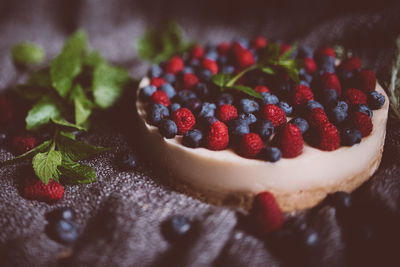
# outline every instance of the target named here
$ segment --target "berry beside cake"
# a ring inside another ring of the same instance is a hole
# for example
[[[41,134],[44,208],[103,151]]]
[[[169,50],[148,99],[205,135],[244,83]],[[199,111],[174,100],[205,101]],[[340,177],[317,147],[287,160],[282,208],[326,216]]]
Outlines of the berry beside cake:
[[[333,48],[324,47],[314,51],[306,47],[295,48],[285,44],[269,43],[266,38],[258,37],[250,41],[242,40],[221,43],[215,46],[204,46],[196,45],[182,55],[177,55],[165,62],[152,66],[147,77],[140,82],[136,104],[142,133],[149,151],[168,173],[169,180],[179,188],[197,197],[221,204],[236,204],[249,207],[255,195],[267,191],[272,193],[283,211],[302,210],[316,205],[330,193],[341,191],[351,192],[372,176],[378,167],[382,156],[389,105],[384,90],[376,81],[375,74],[362,66],[361,60],[355,56],[337,60]]]

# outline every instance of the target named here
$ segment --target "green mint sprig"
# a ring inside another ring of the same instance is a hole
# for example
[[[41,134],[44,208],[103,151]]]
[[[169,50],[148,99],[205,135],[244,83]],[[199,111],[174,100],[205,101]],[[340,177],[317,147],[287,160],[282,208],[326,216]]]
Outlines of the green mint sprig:
[[[15,64],[27,67],[39,64],[43,62],[45,58],[45,52],[42,47],[39,46],[29,42],[21,42],[14,44],[11,49],[11,54],[13,61]]]

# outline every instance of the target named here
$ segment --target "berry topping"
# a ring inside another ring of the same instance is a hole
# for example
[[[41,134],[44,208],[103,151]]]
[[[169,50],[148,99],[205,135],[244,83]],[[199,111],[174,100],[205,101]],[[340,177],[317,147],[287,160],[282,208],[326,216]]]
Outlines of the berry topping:
[[[133,153],[128,151],[122,151],[116,158],[116,162],[119,168],[123,171],[127,171],[135,169],[135,168],[138,164],[139,161],[137,156]]]
[[[236,108],[232,105],[221,105],[220,107],[219,105],[218,116],[218,117],[221,121],[226,123],[235,119],[238,117],[238,113]]]
[[[181,108],[181,105],[178,103],[172,103],[169,107],[169,108],[170,113],[173,113],[180,108]]]
[[[167,227],[168,233],[168,237],[170,241],[174,241],[176,242],[185,240],[188,235],[191,231],[192,227],[192,223],[188,218],[183,215],[174,215],[168,222]]]
[[[250,113],[243,113],[239,114],[238,118],[242,120],[246,121],[247,124],[250,125],[256,122],[257,121],[257,117],[254,114]]]
[[[270,91],[266,86],[262,85],[257,85],[259,86],[256,86],[254,90],[259,93],[269,93]]]
[[[170,60],[166,62],[164,70],[167,73],[177,74],[178,73],[184,69],[184,63],[181,57],[177,56],[175,56],[170,59]]]
[[[148,72],[148,75],[152,78],[156,77],[160,77],[163,73],[163,72],[162,68],[158,65],[157,64],[153,64]]]
[[[166,80],[162,78],[158,77],[154,77],[156,78],[152,78],[150,84],[156,87],[157,88],[158,88],[167,82],[166,81]]]
[[[325,88],[334,89],[339,97],[341,94],[341,85],[339,80],[337,76],[333,73],[325,72],[321,77],[321,84],[323,90]]]
[[[275,128],[285,123],[286,123],[286,115],[284,111],[279,107],[275,105],[269,104],[270,105],[265,105],[264,108],[263,112],[264,118],[269,119],[267,120],[271,121]]]
[[[257,112],[259,109],[259,105],[256,101],[249,99],[241,99],[239,105],[239,109],[244,113],[250,113]]]
[[[310,110],[307,115],[307,120],[309,124],[312,128],[318,128],[323,125],[329,122],[327,115],[323,109],[319,108],[315,108],[311,110]]]
[[[299,156],[302,152],[304,143],[301,130],[295,125],[290,123],[283,126],[278,133],[276,137],[277,145],[280,148],[282,155],[283,158],[293,158]]]
[[[18,154],[22,154],[27,152],[33,149],[37,144],[37,139],[34,137],[30,135],[26,135],[24,136],[17,136],[13,137],[11,144],[13,151]]]
[[[243,69],[252,65],[255,64],[255,59],[253,53],[249,50],[242,50],[237,53],[236,54],[236,59],[237,65],[239,69]]]
[[[207,137],[207,148],[211,149],[212,150],[222,150],[226,148],[228,146],[229,142],[229,138],[228,129],[226,125],[223,122],[217,121],[216,122],[212,124],[208,132]]]
[[[371,119],[368,115],[362,112],[354,112],[351,116],[351,126],[357,129],[361,132],[362,137],[366,137],[367,136],[372,132],[373,126]]]
[[[264,150],[266,151],[263,153],[265,156],[264,160],[271,162],[276,162],[280,160],[282,156],[281,151],[276,147],[268,147]]]
[[[358,105],[354,105],[351,110],[353,112],[362,112],[366,114],[372,119],[373,115],[373,113],[370,108],[366,105],[362,104],[356,104]]]
[[[313,93],[310,88],[304,85],[299,85],[297,86],[296,86],[292,94],[292,101],[293,105],[299,105],[307,103],[309,101],[314,99],[314,97]]]
[[[251,41],[251,47],[257,50],[260,49],[265,48],[268,44],[268,40],[266,38],[262,37],[258,36],[260,37],[256,37],[252,40]]]
[[[164,119],[160,122],[159,126],[159,130],[162,136],[166,138],[174,138],[175,136],[178,132],[177,126],[174,121],[168,119]]]
[[[191,53],[191,58],[194,59],[199,59],[203,57],[204,55],[204,51],[203,47],[199,45],[195,45],[191,50],[190,55]]]
[[[328,57],[335,58],[335,51],[332,47],[324,46],[326,47],[322,47],[316,51],[316,56],[319,57],[327,56]]]
[[[154,125],[158,125],[162,119],[169,117],[169,113],[170,115],[168,108],[166,107],[162,104],[154,104],[151,106],[150,113],[150,123]]]
[[[168,96],[164,91],[158,90],[155,92],[154,92],[151,98],[152,103],[155,104],[162,104],[167,107],[171,104],[170,100]]]
[[[154,85],[150,85],[146,86],[142,88],[141,87],[140,93],[140,97],[144,98],[145,99],[149,99],[152,95],[157,89]]]
[[[367,103],[367,98],[366,96],[361,90],[353,88],[351,88],[346,91],[345,96],[346,99],[350,105],[362,104],[366,105]]]
[[[306,103],[306,107],[307,111],[309,111],[316,108],[320,108],[324,110],[324,108],[322,104],[314,100],[311,100]]]
[[[62,199],[64,195],[64,189],[62,185],[58,183],[51,179],[47,185],[38,179],[30,177],[26,177],[24,180],[23,189],[23,193],[24,197],[28,199],[41,201],[48,202],[53,202]]]
[[[284,215],[282,211],[276,201],[274,196],[269,192],[260,193],[255,197],[253,205],[252,212],[255,222],[257,229],[261,234],[266,234],[279,229],[283,226],[285,219]]]
[[[214,74],[218,73],[218,67],[217,63],[213,60],[206,58],[204,59],[203,59],[201,64],[204,69],[205,67],[205,69],[210,71],[212,73],[210,74]]]
[[[255,130],[263,140],[268,140],[271,135],[273,134],[274,130],[274,125],[267,119],[259,119],[255,125]]]
[[[279,103],[279,101],[278,97],[268,92],[265,92],[261,93],[261,94],[263,98],[263,103],[267,105],[268,104],[273,104],[275,105]]]
[[[185,108],[180,108],[173,113],[173,119],[178,129],[178,134],[184,134],[189,130],[193,128],[196,123],[196,120],[193,114],[189,109]]]
[[[289,121],[289,123],[291,123],[295,125],[299,128],[303,135],[308,131],[309,127],[309,126],[308,122],[304,119],[300,117],[296,118],[295,118]]]
[[[357,88],[361,90],[366,93],[373,91],[375,91],[376,81],[376,77],[374,73],[370,70],[364,69],[358,74],[357,81]]]
[[[198,115],[199,118],[206,117],[213,117],[215,114],[216,105],[212,103],[207,102],[203,102],[199,110]]]
[[[264,147],[263,141],[262,140],[259,135],[258,135],[254,133],[250,133],[242,135],[240,144],[239,145],[239,154],[247,158],[255,158],[260,152]]]
[[[340,134],[338,130],[334,125],[330,123],[327,123],[318,128],[317,140],[315,140],[316,144],[317,147],[322,150],[327,151],[332,151],[338,149],[340,146]]]
[[[316,63],[313,58],[305,58],[304,61],[305,67],[305,71],[306,69],[307,73],[311,74],[315,72],[317,68]]]
[[[217,49],[217,50],[220,55],[224,55],[228,54],[229,51],[231,47],[230,43],[226,42],[222,42],[218,44]]]
[[[369,91],[367,98],[368,105],[372,108],[371,109],[375,110],[379,109],[384,105],[385,101],[385,97],[381,93],[374,91],[370,92]]]
[[[322,101],[325,105],[329,107],[335,105],[338,99],[338,95],[336,91],[337,90],[326,88],[325,87],[322,91]]]
[[[188,147],[195,148],[199,147],[201,144],[203,139],[203,135],[201,131],[197,129],[193,129],[186,132],[183,137],[182,140],[183,145]]]
[[[168,98],[172,99],[176,94],[176,92],[174,88],[171,84],[167,83],[163,84],[160,88],[160,90],[166,93],[168,97]]]
[[[237,120],[233,120],[230,124],[229,122],[229,132],[234,139],[250,132],[250,130],[249,125],[247,121],[242,119],[235,119]]]
[[[197,83],[198,85],[199,80],[195,74],[191,73],[185,73],[183,76],[183,88],[185,89],[189,89],[193,88]]]
[[[352,71],[360,70],[362,66],[362,63],[359,57],[353,56],[354,57],[350,57],[343,60],[339,66],[339,69],[345,71],[354,72]]]
[[[359,130],[350,128],[347,128],[343,130],[341,134],[341,139],[342,145],[347,146],[352,146],[361,142],[362,138],[361,132]]]

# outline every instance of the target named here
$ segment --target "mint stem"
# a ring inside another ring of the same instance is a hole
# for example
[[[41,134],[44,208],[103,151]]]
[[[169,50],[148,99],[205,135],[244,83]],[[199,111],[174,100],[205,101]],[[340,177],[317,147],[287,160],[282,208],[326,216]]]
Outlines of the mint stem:
[[[236,75],[230,80],[226,83],[225,87],[232,87],[238,79],[239,79],[248,72],[255,69],[260,67],[260,65],[256,64],[246,68]]]

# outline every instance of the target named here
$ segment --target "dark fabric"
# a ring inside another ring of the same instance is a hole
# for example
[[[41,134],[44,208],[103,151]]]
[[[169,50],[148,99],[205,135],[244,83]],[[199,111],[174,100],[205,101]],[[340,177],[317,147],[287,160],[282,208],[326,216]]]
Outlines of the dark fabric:
[[[98,181],[92,184],[67,186],[64,199],[53,205],[23,199],[18,192],[17,178],[21,175],[21,166],[13,166],[0,169],[0,266],[267,266],[299,265],[291,261],[297,253],[284,248],[276,249],[272,239],[264,240],[252,234],[245,221],[245,212],[232,207],[213,206],[179,193],[163,184],[157,166],[144,160],[134,118],[132,86],[131,91],[111,113],[97,115],[98,125],[82,138],[93,144],[111,147],[112,150],[87,163],[98,172]],[[50,58],[58,52],[67,36],[79,27],[88,32],[91,45],[102,52],[108,60],[128,68],[133,77],[143,76],[149,64],[140,62],[134,48],[135,41],[142,35],[148,25],[162,25],[168,18],[175,18],[184,28],[188,38],[197,40],[201,43],[229,40],[238,36],[249,37],[260,34],[274,40],[293,41],[314,46],[339,43],[356,50],[363,58],[366,65],[378,72],[379,82],[387,82],[394,49],[394,39],[400,32],[400,7],[393,1],[355,1],[260,1],[255,0],[239,1],[180,1],[176,0],[164,1],[109,1],[71,0],[47,1],[16,0],[0,2],[0,87],[3,91],[15,83],[23,80],[26,74],[14,68],[9,55],[10,45],[21,40],[29,40],[44,46]],[[390,118],[383,162],[375,177],[353,195],[360,210],[374,218],[373,224],[380,237],[369,248],[344,239],[346,232],[337,218],[335,209],[323,204],[306,214],[308,223],[318,231],[322,240],[311,264],[318,266],[354,266],[361,261],[365,266],[398,266],[400,262],[396,250],[400,235],[398,230],[400,197],[399,182],[400,130],[398,121]],[[51,240],[46,233],[46,213],[64,205],[72,207],[76,213],[81,236],[71,248]],[[199,222],[196,237],[182,247],[173,246],[163,237],[162,223],[174,214],[183,214]],[[143,158],[143,162],[135,171],[121,172],[114,163],[116,153],[128,149],[133,151]],[[0,155],[1,162],[12,155],[2,148]]]

